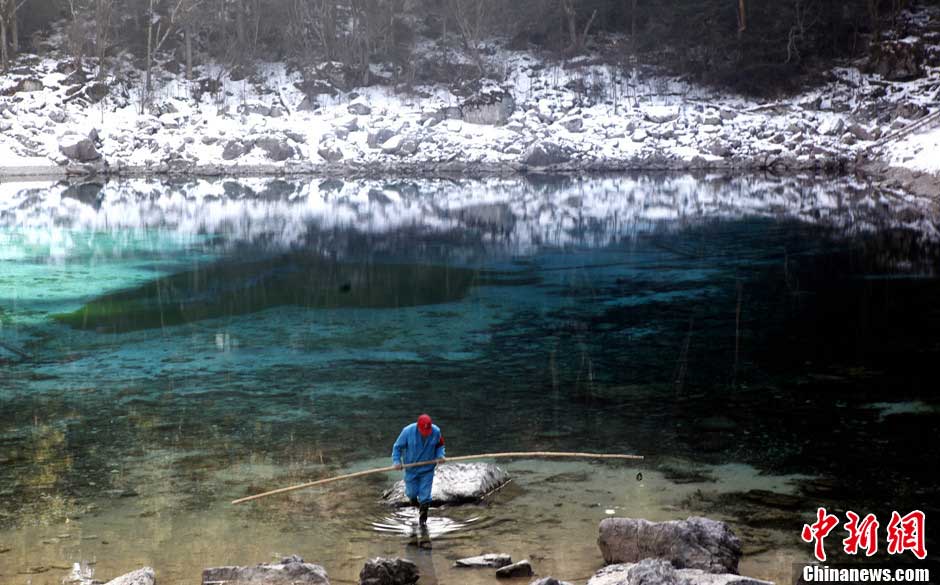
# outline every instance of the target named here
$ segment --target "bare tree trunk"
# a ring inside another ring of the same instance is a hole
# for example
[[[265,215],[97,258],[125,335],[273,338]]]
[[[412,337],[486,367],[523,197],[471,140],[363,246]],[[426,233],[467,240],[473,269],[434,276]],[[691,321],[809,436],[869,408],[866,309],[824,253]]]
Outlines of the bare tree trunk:
[[[10,44],[12,56],[14,57],[18,54],[19,46],[19,42],[17,16],[17,12],[18,8],[16,0],[11,0],[10,3],[11,16],[9,26],[10,26],[11,36]],[[22,5],[22,1],[20,5]]]
[[[153,44],[154,1],[150,0],[149,3],[147,41],[145,80],[144,95],[141,102],[141,114],[145,110],[145,106],[149,104],[151,92],[151,83],[153,52],[152,48]]]
[[[186,80],[192,80],[193,76],[193,63],[192,40],[192,24],[188,21],[184,29],[185,43],[186,76]]]
[[[2,71],[7,71],[9,64],[9,58],[7,42],[6,6],[2,4],[0,12],[0,62],[2,62]]]
[[[738,28],[737,32],[739,37],[740,37],[747,27],[746,12],[745,0],[738,0]]]

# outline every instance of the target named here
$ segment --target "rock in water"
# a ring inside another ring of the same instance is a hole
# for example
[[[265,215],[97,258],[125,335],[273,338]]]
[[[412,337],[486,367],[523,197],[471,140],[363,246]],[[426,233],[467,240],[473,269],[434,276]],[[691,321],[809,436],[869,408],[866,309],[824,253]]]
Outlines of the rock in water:
[[[529,585],[571,585],[571,583],[565,581],[561,581],[553,577],[544,577],[531,582]]]
[[[155,585],[156,582],[154,569],[150,567],[145,567],[116,578],[106,583],[106,585]]]
[[[100,155],[97,151],[94,143],[89,137],[74,134],[70,134],[62,137],[59,141],[59,149],[61,153],[70,159],[80,162],[91,162],[99,159]]]
[[[322,566],[304,562],[302,558],[296,555],[282,559],[281,563],[261,564],[253,566],[231,566],[208,568],[202,572],[202,585],[329,585],[329,581],[326,571]]]
[[[644,519],[620,518],[608,518],[600,521],[598,543],[606,563],[633,563],[648,558],[661,558],[669,561],[678,568],[692,568],[714,573],[737,573],[741,550],[741,544],[739,540],[725,523],[701,517],[691,517],[685,520],[654,523]]]
[[[509,475],[495,464],[487,463],[449,463],[436,466],[432,488],[432,505],[457,504],[479,501],[486,495],[509,481]],[[404,481],[401,480],[383,494],[383,500],[390,505],[399,506],[410,505],[404,490]]]
[[[528,560],[524,560],[501,568],[496,571],[496,578],[514,578],[531,576],[534,574],[531,566]]]
[[[490,553],[478,556],[460,559],[455,562],[454,566],[464,568],[476,568],[489,567],[500,568],[512,564],[511,556],[507,554]]]
[[[360,585],[411,585],[419,580],[419,572],[416,564],[410,560],[398,558],[393,559],[377,557],[366,562],[360,572],[359,581]]]
[[[727,573],[719,574],[704,571],[697,569],[677,569],[668,562],[662,559],[645,559],[637,563],[618,564],[608,566],[600,570],[589,580],[587,585],[773,585],[773,583]]]

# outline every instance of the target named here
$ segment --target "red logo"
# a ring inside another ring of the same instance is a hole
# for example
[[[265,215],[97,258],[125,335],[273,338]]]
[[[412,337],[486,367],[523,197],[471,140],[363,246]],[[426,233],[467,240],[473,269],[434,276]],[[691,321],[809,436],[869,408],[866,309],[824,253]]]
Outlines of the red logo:
[[[897,511],[892,512],[891,520],[887,526],[887,552],[892,555],[901,554],[909,550],[919,559],[924,560],[927,555],[925,544],[925,513],[918,509],[902,517]],[[865,551],[866,556],[872,556],[878,551],[878,531],[880,524],[875,515],[870,513],[863,518],[853,511],[846,511],[848,520],[843,526],[848,535],[843,541],[843,549],[846,554],[855,555],[861,550]],[[821,563],[827,560],[823,541],[839,523],[838,517],[827,513],[825,508],[821,507],[817,511],[817,520],[812,524],[804,524],[801,535],[803,541],[814,543],[814,555]]]

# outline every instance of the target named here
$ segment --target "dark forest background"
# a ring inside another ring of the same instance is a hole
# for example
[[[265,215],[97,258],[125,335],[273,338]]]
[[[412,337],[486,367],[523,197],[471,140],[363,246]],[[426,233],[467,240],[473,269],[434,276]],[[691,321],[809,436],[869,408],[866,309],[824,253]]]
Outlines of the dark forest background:
[[[66,51],[77,67],[93,62],[97,75],[106,75],[119,55],[130,53],[142,70],[157,64],[175,73],[193,76],[193,67],[208,61],[220,63],[232,72],[250,74],[251,64],[257,60],[284,61],[300,69],[327,61],[340,63],[347,82],[354,85],[377,83],[370,64],[385,64],[398,83],[451,80],[458,77],[495,75],[486,54],[488,41],[496,39],[513,48],[543,52],[546,56],[567,58],[584,55],[618,64],[650,64],[706,82],[745,90],[787,86],[833,60],[876,55],[889,31],[897,31],[910,0],[0,0],[0,27],[4,69],[22,52],[42,53],[53,48]],[[461,51],[474,66],[458,66],[439,51]],[[434,54],[424,49],[431,40]]]

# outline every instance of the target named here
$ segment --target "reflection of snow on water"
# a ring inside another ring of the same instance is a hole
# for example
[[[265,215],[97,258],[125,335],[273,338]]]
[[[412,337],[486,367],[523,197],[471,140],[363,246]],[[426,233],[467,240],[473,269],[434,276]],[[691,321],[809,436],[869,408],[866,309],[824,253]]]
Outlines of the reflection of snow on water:
[[[379,533],[392,534],[410,537],[425,533],[418,528],[418,508],[403,507],[395,510],[391,515],[383,517],[380,521],[370,522],[372,529]],[[442,515],[444,511],[432,509],[427,519],[426,533],[429,537],[434,538],[467,529],[483,519],[479,516],[473,516],[469,518],[460,520]]]

